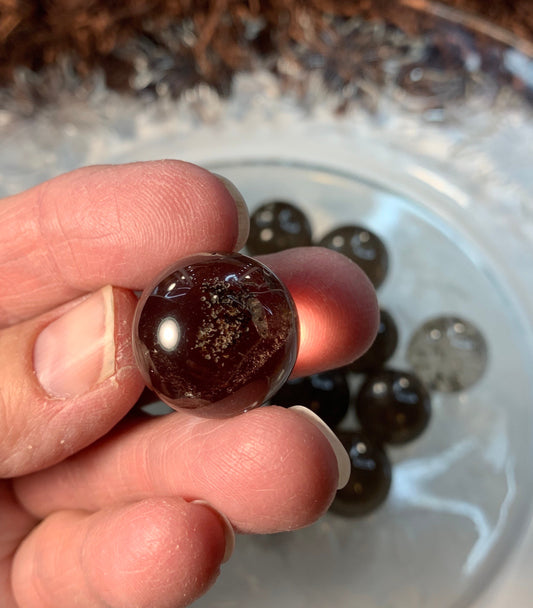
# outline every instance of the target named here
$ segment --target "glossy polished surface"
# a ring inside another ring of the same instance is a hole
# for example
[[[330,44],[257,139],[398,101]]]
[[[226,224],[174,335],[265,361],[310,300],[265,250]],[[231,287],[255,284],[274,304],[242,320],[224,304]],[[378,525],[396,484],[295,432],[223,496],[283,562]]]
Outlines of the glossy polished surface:
[[[468,388],[476,383],[484,375],[488,361],[488,348],[485,339],[480,331],[471,323],[459,317],[443,315],[429,320],[416,330],[409,343],[407,356],[410,363],[429,388],[444,392],[457,392]]]
[[[376,337],[370,348],[364,355],[353,362],[349,367],[350,371],[357,372],[361,372],[375,370],[381,368],[390,358],[394,353],[398,344],[398,331],[397,326],[392,316],[387,310],[380,309],[380,320]]]
[[[349,385],[344,370],[331,370],[309,376],[287,381],[271,400],[273,404],[288,407],[295,405],[303,405],[313,411],[329,426],[334,428],[342,421],[348,410],[350,397]]]
[[[389,263],[389,257],[385,245],[379,237],[365,227],[354,225],[338,227],[328,233],[320,240],[319,245],[339,252],[356,262],[368,276],[376,289],[383,283],[387,274]]]
[[[309,221],[303,211],[291,203],[284,201],[273,201],[262,205],[254,211],[250,218],[250,231],[246,246],[251,255],[258,255],[271,253],[294,247],[310,246],[312,242],[312,233]]]
[[[227,416],[239,413],[260,405],[282,385],[292,370],[297,355],[298,337],[296,308],[287,289],[269,269],[252,258],[238,254],[205,253],[194,255],[179,262],[156,280],[154,285],[146,289],[139,301],[134,322],[134,346],[137,363],[147,383],[165,403],[176,409],[194,409],[196,413],[209,416]]]
[[[341,515],[358,517],[366,515],[378,508],[386,499],[390,490],[392,474],[391,465],[388,457],[381,445],[362,431],[338,432],[339,438],[350,456],[351,470],[349,481],[345,487],[337,491],[331,510]]]
[[[401,444],[413,440],[423,432],[429,421],[431,413],[430,395],[418,377],[413,374],[402,371],[389,369],[374,373],[368,376],[358,393],[355,400],[356,411],[360,424],[366,431],[384,442],[395,444]]]

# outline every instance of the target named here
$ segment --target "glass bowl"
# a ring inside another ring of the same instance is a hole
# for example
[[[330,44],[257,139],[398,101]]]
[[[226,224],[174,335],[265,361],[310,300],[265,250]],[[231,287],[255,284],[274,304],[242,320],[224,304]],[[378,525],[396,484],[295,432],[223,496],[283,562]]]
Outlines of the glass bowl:
[[[407,27],[356,18],[330,20],[334,35],[318,53],[312,45],[296,45],[290,57],[266,58],[250,71],[235,74],[231,96],[223,98],[204,84],[188,90],[176,100],[168,92],[168,78],[153,70],[137,74],[136,95],[122,96],[107,90],[98,79],[83,92],[66,78],[58,92],[57,103],[25,116],[9,107],[0,114],[0,195],[9,194],[79,165],[174,157],[196,162],[228,177],[238,186],[252,210],[271,199],[291,200],[308,214],[317,240],[335,225],[362,223],[382,238],[390,252],[390,272],[378,292],[380,304],[394,314],[399,326],[400,343],[390,365],[409,369],[409,338],[429,318],[447,313],[469,320],[482,332],[488,347],[488,363],[482,378],[472,386],[453,393],[432,391],[433,416],[428,430],[412,444],[391,449],[393,484],[386,505],[363,519],[348,519],[330,513],[308,529],[275,536],[238,538],[236,552],[213,589],[194,605],[201,608],[356,606],[360,608],[460,608],[487,604],[487,590],[515,552],[530,520],[533,486],[530,469],[533,458],[533,201],[532,45],[476,18],[426,3],[400,2]],[[165,83],[151,98],[145,94],[149,79]],[[503,593],[501,607],[514,598]]]

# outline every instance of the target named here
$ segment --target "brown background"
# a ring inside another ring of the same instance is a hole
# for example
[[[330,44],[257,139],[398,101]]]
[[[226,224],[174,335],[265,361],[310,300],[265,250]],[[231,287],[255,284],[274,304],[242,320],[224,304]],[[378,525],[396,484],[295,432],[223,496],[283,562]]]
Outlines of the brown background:
[[[82,75],[90,72],[96,64],[103,67],[107,75],[109,85],[115,88],[126,87],[133,63],[122,50],[128,41],[141,34],[158,43],[158,31],[173,23],[189,23],[195,42],[189,47],[181,47],[177,52],[191,54],[208,80],[213,56],[229,70],[244,67],[251,52],[281,51],[287,45],[305,37],[311,28],[315,33],[327,27],[327,17],[332,15],[349,16],[358,14],[370,19],[383,15],[392,23],[409,30],[410,13],[395,6],[392,0],[135,0],[120,3],[107,0],[50,0],[44,1],[0,0],[0,86],[11,84],[15,67],[24,66],[36,71],[67,54],[74,59],[75,70]],[[529,0],[448,0],[444,3],[480,15],[526,39],[533,40],[533,2]],[[242,44],[244,23],[261,16],[262,29],[252,41]],[[423,4],[424,0],[412,0],[410,4]]]

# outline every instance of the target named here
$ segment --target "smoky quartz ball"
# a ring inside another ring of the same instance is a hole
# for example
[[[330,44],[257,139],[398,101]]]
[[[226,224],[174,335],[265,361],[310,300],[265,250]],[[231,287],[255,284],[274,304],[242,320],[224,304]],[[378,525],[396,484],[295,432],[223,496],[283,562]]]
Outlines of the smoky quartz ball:
[[[391,358],[397,348],[399,336],[397,325],[392,316],[388,311],[381,309],[378,330],[374,341],[368,351],[349,365],[349,370],[356,373],[372,371],[382,368],[387,361]]]
[[[381,444],[361,430],[356,430],[336,433],[350,457],[351,469],[349,480],[345,487],[337,491],[335,498],[331,507],[331,511],[344,516],[359,517],[367,515],[379,507],[387,498],[391,486],[392,470],[388,456]]]
[[[302,405],[310,409],[322,419],[330,428],[335,428],[344,418],[348,410],[350,401],[350,391],[347,377],[344,369],[335,369],[305,377],[287,381],[272,398],[272,404],[288,407],[295,405]]]
[[[365,227],[356,225],[340,226],[328,233],[319,241],[319,245],[336,251],[346,256],[359,265],[377,289],[386,278],[389,266],[389,256],[383,241],[374,233]]]
[[[363,429],[373,436],[386,443],[395,444],[404,444],[418,437],[428,425],[431,413],[431,405],[429,393],[420,379],[413,373],[392,369],[387,369],[373,373],[368,376],[356,395],[355,402],[356,414]]]
[[[430,389],[447,393],[458,392],[469,388],[479,381],[485,373],[488,363],[488,345],[481,331],[470,322],[457,316],[444,315],[427,320],[413,335],[409,343],[407,355],[409,363]]]
[[[246,245],[248,252],[252,255],[259,255],[271,253],[291,248],[308,246],[312,244],[312,231],[310,223],[305,213],[293,204],[289,202],[280,200],[266,203],[257,208],[250,217],[250,231]]]
[[[198,253],[178,262],[163,273],[144,291],[139,300],[134,320],[133,335],[134,352],[137,364],[148,386],[166,403],[174,409],[194,410],[196,414],[211,417],[225,417],[238,414],[260,405],[271,397],[287,379],[295,363],[298,346],[298,323],[295,305],[286,287],[268,267],[254,259],[237,253]]]

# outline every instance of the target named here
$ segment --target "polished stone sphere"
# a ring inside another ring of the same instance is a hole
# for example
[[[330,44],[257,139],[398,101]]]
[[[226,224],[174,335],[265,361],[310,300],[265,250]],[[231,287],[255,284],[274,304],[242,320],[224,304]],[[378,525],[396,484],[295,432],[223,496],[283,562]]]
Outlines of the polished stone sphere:
[[[419,436],[425,429],[429,422],[431,411],[430,395],[421,380],[414,374],[399,370],[387,369],[370,374],[366,379],[356,396],[355,401],[356,414],[363,429],[370,434],[383,442],[394,444],[401,444],[409,442]]]
[[[248,252],[252,255],[261,255],[275,252],[290,248],[308,246],[312,244],[312,231],[310,223],[304,212],[293,204],[286,201],[271,201],[260,206],[253,212],[250,218],[250,231],[246,245]]]
[[[407,355],[408,361],[416,372],[430,389],[447,393],[458,392],[469,388],[479,381],[484,374],[488,363],[488,348],[486,340],[480,330],[470,322],[457,316],[444,315],[427,320],[422,326],[415,331],[409,343]]]
[[[290,407],[294,405],[302,405],[310,409],[322,419],[330,428],[335,428],[343,419],[348,411],[350,399],[350,391],[346,373],[341,369],[335,369],[305,377],[287,381],[276,394],[272,397],[271,402],[275,405]]]
[[[374,233],[363,226],[351,225],[345,225],[337,228],[329,232],[319,241],[319,245],[336,251],[346,256],[359,265],[377,289],[382,283],[387,275],[389,265],[389,258],[387,250],[382,240]]]
[[[378,508],[387,498],[391,486],[392,472],[390,461],[386,452],[379,442],[367,435],[364,431],[357,430],[336,433],[349,454],[351,465],[350,477],[346,486],[338,491],[331,507],[332,511],[344,516],[358,517],[366,515]]]
[[[397,326],[392,316],[387,310],[380,309],[380,320],[377,333],[374,341],[369,349],[364,354],[349,365],[349,370],[357,373],[377,370],[383,367],[387,361],[391,358],[397,348],[399,336]]]
[[[133,340],[136,361],[147,384],[163,401],[173,408],[191,410],[200,415],[219,417],[235,415],[260,405],[279,389],[288,377],[295,363],[298,346],[298,325],[296,309],[288,290],[270,269],[252,258],[236,253],[198,253],[178,262],[159,276],[143,293],[139,301],[134,321]]]

